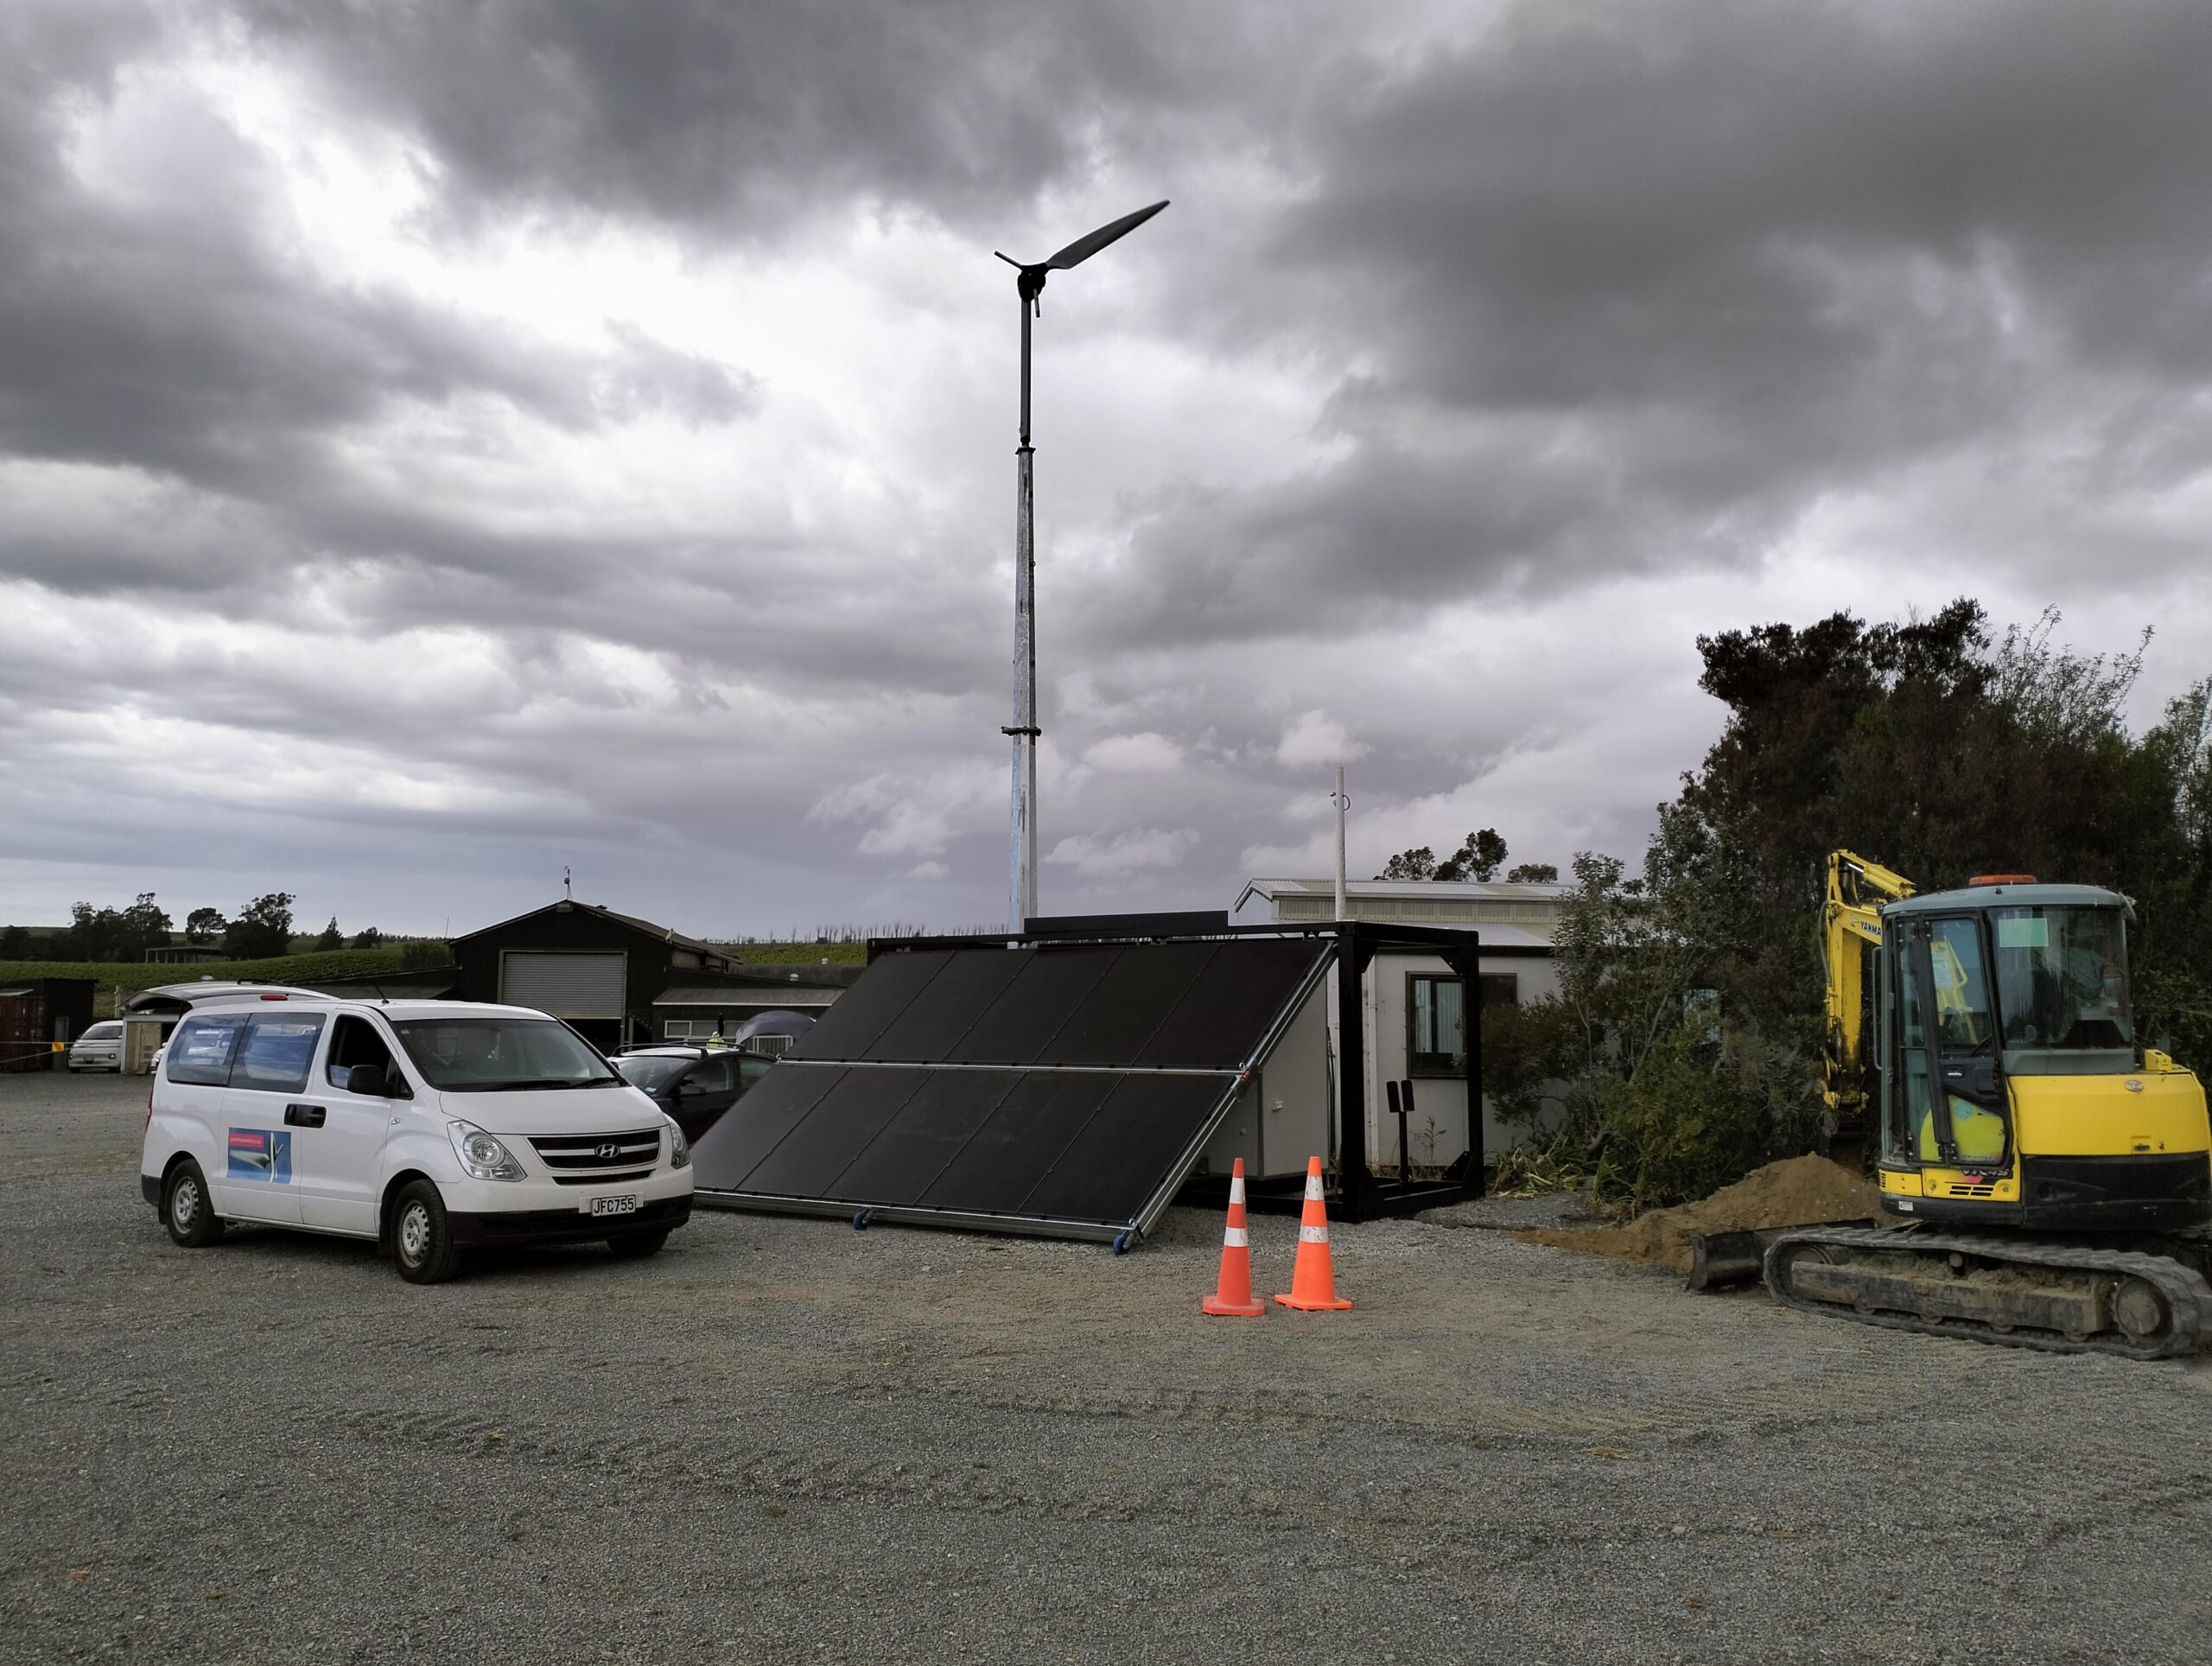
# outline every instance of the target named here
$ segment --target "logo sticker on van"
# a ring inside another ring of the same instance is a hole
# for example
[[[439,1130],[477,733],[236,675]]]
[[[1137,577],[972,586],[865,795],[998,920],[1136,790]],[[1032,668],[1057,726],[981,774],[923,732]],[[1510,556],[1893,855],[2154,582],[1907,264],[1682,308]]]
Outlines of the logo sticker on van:
[[[232,1129],[228,1129],[227,1178],[286,1185],[292,1181],[289,1131],[282,1130]]]

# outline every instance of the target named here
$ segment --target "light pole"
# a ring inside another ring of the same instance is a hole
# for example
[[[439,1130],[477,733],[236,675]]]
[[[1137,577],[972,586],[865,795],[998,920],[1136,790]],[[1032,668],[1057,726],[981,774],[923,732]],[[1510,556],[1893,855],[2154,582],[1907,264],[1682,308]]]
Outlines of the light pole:
[[[1041,262],[1024,264],[996,251],[998,258],[1017,267],[1020,320],[1020,399],[1015,544],[1015,633],[1014,658],[1014,722],[1001,730],[1012,739],[1011,840],[1008,932],[1019,934],[1037,910],[1035,803],[1037,742],[1034,611],[1033,453],[1030,435],[1031,331],[1032,317],[1042,315],[1038,300],[1050,271],[1076,266],[1167,207],[1165,199],[1096,229]]]

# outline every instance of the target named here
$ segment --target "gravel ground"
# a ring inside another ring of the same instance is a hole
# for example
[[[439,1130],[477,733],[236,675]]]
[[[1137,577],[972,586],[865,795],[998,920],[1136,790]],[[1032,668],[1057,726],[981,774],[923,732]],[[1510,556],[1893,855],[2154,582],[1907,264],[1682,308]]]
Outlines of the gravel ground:
[[[0,1128],[23,1142],[0,1184],[7,1440],[0,1658],[204,1662],[810,1660],[1472,1659],[1579,1662],[2196,1660],[2212,1633],[2212,1459],[2206,1364],[2138,1365],[1876,1332],[1779,1312],[1758,1295],[1691,1296],[1662,1275],[1426,1222],[1335,1229],[1344,1313],[1208,1320],[1219,1221],[1183,1210],[1140,1252],[708,1212],[646,1264],[575,1248],[481,1262],[451,1286],[406,1287],[365,1246],[255,1230],[197,1253],[170,1246],[134,1179],[144,1081],[0,1076]],[[1255,1219],[1260,1283],[1287,1285],[1294,1224]]]

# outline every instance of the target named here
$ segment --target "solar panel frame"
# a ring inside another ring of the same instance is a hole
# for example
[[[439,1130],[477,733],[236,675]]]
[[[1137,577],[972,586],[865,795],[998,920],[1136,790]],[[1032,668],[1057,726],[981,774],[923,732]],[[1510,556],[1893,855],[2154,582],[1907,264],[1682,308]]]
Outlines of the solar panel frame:
[[[866,989],[871,997],[842,1029],[843,1058],[823,1058],[817,1029],[701,1140],[694,1158],[702,1203],[801,1211],[1120,1241],[1148,1230],[1234,1101],[1241,1078],[1319,989],[1334,952],[1332,939],[1303,937],[1087,944],[947,945],[882,954],[838,1006]],[[921,1052],[923,1059],[865,1056]]]

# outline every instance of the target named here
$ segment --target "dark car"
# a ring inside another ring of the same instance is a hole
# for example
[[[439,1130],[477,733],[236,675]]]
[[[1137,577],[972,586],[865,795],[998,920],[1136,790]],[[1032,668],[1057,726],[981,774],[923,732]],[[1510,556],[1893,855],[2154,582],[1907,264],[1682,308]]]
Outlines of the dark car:
[[[727,1047],[664,1044],[631,1050],[613,1057],[610,1063],[626,1080],[652,1098],[680,1126],[688,1140],[696,1141],[774,1064],[772,1058]]]

